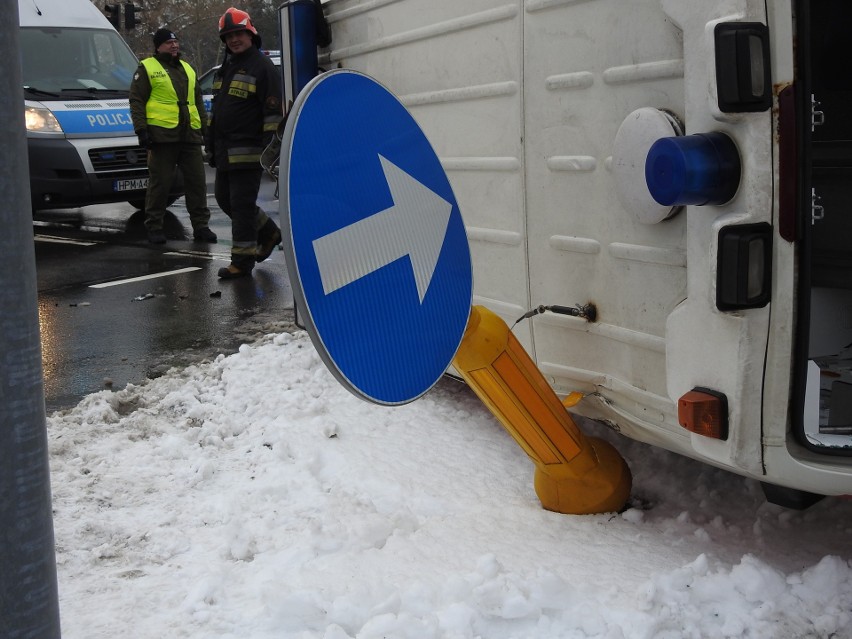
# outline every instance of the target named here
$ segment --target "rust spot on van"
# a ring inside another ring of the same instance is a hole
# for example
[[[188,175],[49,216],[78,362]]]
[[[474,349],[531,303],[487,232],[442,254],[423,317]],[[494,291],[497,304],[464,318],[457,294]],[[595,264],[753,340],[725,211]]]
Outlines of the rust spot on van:
[[[780,103],[782,95],[787,95],[783,92],[793,89],[793,82],[781,82],[773,84],[773,92],[774,98],[772,108],[773,124],[774,122],[773,131],[776,144],[779,140],[779,129]]]
[[[580,307],[583,313],[583,317],[589,322],[596,322],[598,314],[597,308],[594,302],[589,301],[584,305]]]

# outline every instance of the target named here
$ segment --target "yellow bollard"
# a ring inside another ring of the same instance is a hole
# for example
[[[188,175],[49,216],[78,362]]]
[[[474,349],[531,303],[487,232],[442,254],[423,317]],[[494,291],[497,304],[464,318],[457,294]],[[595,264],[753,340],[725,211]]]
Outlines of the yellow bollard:
[[[618,511],[626,504],[631,487],[631,475],[626,463],[614,447],[604,440],[585,436],[576,425],[557,396],[504,321],[485,307],[474,305],[460,347],[453,361],[454,366],[489,409],[536,464],[534,487],[543,507],[548,510],[568,514],[587,514]]]

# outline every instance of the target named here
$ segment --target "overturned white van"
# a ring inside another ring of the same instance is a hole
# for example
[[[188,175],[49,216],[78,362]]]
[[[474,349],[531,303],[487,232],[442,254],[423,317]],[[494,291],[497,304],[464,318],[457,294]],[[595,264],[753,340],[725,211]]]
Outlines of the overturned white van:
[[[20,41],[32,204],[33,210],[76,207],[94,204],[126,201],[143,209],[148,176],[146,153],[138,144],[129,113],[128,91],[138,60],[121,36],[91,0],[19,0]],[[177,180],[172,197],[179,198],[182,182]]]
[[[559,395],[583,394],[571,410],[605,422],[624,434],[759,480],[771,501],[802,507],[823,495],[852,495],[852,217],[848,216],[852,163],[852,88],[846,32],[852,9],[844,0],[434,0],[419,2],[328,0],[323,5],[334,34],[334,45],[321,51],[319,66],[350,68],[370,75],[394,92],[417,119],[440,157],[460,205],[471,246],[474,271],[474,300],[504,318]],[[565,309],[594,308],[594,319],[565,313]]]

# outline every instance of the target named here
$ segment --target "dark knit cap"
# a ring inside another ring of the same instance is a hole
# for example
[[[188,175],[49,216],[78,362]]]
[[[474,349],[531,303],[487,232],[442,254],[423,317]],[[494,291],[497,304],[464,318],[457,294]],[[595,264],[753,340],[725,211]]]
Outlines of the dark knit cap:
[[[160,28],[154,33],[153,40],[155,50],[158,49],[161,45],[169,40],[175,39],[176,41],[177,37],[170,29]]]

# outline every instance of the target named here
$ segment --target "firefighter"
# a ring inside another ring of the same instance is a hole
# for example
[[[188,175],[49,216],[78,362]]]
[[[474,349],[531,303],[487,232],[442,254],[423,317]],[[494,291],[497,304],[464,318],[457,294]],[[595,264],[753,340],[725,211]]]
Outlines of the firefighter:
[[[260,161],[261,154],[270,141],[283,118],[281,81],[274,63],[260,51],[261,40],[247,12],[231,7],[223,14],[218,23],[220,37],[226,48],[225,58],[214,79],[212,107],[206,142],[208,163],[215,168],[215,198],[221,209],[232,219],[231,263],[218,271],[219,278],[228,279],[250,276],[256,262],[264,261],[282,240],[280,229],[256,204],[263,171]]]
[[[168,28],[160,28],[153,35],[155,54],[141,62],[131,82],[129,98],[134,129],[141,146],[148,150],[147,160],[149,175],[145,201],[145,223],[149,242],[159,245],[166,242],[163,224],[176,167],[180,168],[184,181],[186,206],[189,214],[195,240],[214,244],[218,239],[209,227],[210,211],[207,205],[206,180],[202,147],[206,125],[201,115],[202,95],[196,80],[196,74],[190,65],[180,58],[178,37]]]

